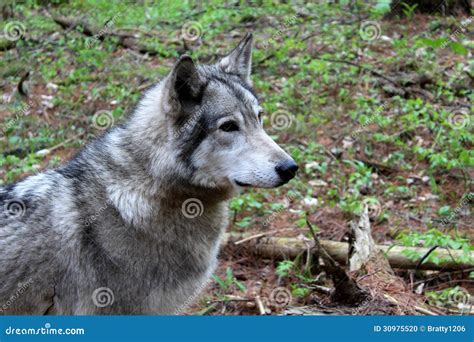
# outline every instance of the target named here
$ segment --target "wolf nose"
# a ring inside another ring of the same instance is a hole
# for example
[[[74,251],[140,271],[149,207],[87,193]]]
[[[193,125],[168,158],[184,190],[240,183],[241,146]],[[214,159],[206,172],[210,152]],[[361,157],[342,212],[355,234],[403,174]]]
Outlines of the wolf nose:
[[[298,169],[298,165],[292,160],[285,160],[287,161],[280,162],[275,168],[276,171],[281,178],[284,182],[288,182],[290,180],[295,177],[296,172]]]

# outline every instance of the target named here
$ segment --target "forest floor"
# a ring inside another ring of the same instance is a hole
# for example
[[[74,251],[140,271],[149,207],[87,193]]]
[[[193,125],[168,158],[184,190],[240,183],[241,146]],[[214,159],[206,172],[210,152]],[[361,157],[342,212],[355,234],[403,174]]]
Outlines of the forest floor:
[[[470,261],[474,234],[472,207],[474,152],[472,127],[474,19],[411,13],[401,6],[400,16],[384,17],[383,7],[310,4],[295,7],[289,4],[249,6],[230,5],[226,2],[214,1],[206,7],[190,7],[177,2],[151,6],[70,1],[56,5],[11,5],[4,8],[5,19],[0,26],[4,35],[0,40],[0,128],[0,184],[13,182],[44,169],[55,167],[71,158],[86,142],[103,132],[103,123],[98,121],[98,112],[117,124],[134,108],[144,89],[155,83],[168,72],[179,55],[186,52],[201,63],[214,62],[232,48],[247,31],[254,33],[253,82],[265,112],[264,126],[269,134],[290,153],[300,166],[298,177],[281,188],[269,190],[247,190],[230,202],[232,216],[228,232],[311,239],[305,217],[314,225],[321,240],[349,241],[348,223],[360,215],[364,202],[370,205],[373,236],[377,244],[428,247],[438,246],[465,252],[463,262]],[[389,306],[346,307],[333,302],[327,290],[333,285],[324,273],[313,274],[302,256],[292,260],[276,260],[260,257],[241,244],[229,243],[221,250],[218,270],[205,292],[190,310],[190,314],[259,314],[256,292],[262,298],[268,312],[286,314],[393,314]],[[474,269],[458,272],[397,270],[396,274],[405,280],[409,289],[446,314],[463,312],[455,298],[465,298],[473,291]],[[271,304],[275,289],[285,288],[290,297],[285,305]],[[61,18],[83,23],[73,27],[59,24]],[[425,261],[441,262],[435,250]],[[97,37],[89,36],[88,25],[100,31]],[[19,31],[22,39],[14,39]]]

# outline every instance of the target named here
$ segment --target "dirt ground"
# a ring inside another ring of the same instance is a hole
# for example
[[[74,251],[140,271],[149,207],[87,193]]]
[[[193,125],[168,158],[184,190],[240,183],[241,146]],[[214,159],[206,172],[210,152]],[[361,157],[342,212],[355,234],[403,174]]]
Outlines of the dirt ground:
[[[254,33],[253,74],[254,85],[265,111],[264,125],[269,134],[290,153],[300,166],[298,178],[276,190],[250,189],[231,202],[228,232],[248,236],[264,233],[269,236],[312,240],[306,219],[315,227],[319,239],[346,242],[351,239],[349,222],[359,219],[364,202],[376,212],[371,216],[372,236],[377,244],[435,248],[465,251],[463,262],[472,264],[474,228],[472,215],[473,169],[474,162],[472,124],[474,23],[468,17],[404,12],[388,17],[373,4],[287,4],[247,6],[226,2],[216,2],[206,7],[148,7],[142,4],[113,6],[104,2],[98,7],[78,1],[60,2],[47,5],[17,5],[4,8],[5,22],[20,22],[21,38],[0,43],[1,66],[0,141],[0,181],[6,184],[67,161],[89,140],[103,133],[93,120],[95,112],[106,110],[116,125],[133,109],[144,90],[166,74],[179,54],[188,53],[201,63],[214,62],[236,44],[248,30]],[[408,306],[415,300],[436,314],[472,314],[473,267],[457,271],[395,270],[404,288],[386,288],[387,293],[404,293],[406,303],[395,304],[377,296],[358,305],[352,306],[333,301],[334,284],[327,272],[307,263],[306,253],[293,260],[261,257],[245,244],[228,243],[221,249],[218,268],[205,291],[186,313],[207,315],[310,314],[388,315],[410,313]],[[84,29],[90,26],[97,29],[108,27],[97,40]],[[182,23],[194,26],[192,40],[185,35]],[[59,21],[60,16],[80,22],[69,27]],[[435,249],[425,261],[440,262]],[[368,289],[372,284],[361,282]]]

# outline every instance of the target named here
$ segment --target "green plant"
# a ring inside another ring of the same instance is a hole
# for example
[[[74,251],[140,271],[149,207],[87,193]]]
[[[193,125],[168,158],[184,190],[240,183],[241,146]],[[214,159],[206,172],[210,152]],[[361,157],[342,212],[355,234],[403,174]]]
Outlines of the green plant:
[[[289,276],[290,272],[294,267],[294,261],[288,260],[283,260],[285,261],[278,262],[275,272],[280,277],[285,277]]]
[[[444,233],[436,229],[432,229],[426,232],[411,232],[399,234],[396,240],[404,246],[429,247],[437,246],[457,250],[462,250],[463,254],[459,258],[459,262],[468,263],[473,261],[471,257],[471,252],[474,248],[469,239],[458,236],[453,236]],[[439,263],[450,259],[450,257],[443,258],[439,257],[437,252],[435,249],[424,262],[429,261],[439,264]],[[423,255],[413,250],[404,250],[403,252],[406,256],[415,260],[419,259]]]
[[[226,274],[225,278],[221,278],[217,275],[213,275],[212,277],[220,287],[222,291],[227,291],[233,285],[235,285],[240,291],[245,292],[246,288],[244,284],[237,280],[234,276],[232,268],[228,267],[226,270]]]
[[[404,15],[409,19],[412,19],[415,11],[418,6],[416,3],[412,5],[410,5],[404,2],[402,2],[399,4],[403,6],[402,12],[403,10]]]

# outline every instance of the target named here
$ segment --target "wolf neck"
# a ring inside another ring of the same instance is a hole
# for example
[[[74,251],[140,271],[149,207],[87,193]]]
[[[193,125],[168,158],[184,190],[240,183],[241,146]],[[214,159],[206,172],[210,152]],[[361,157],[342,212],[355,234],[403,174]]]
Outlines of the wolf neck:
[[[160,97],[162,93],[160,83],[148,92],[140,102],[136,111],[123,126],[111,131],[105,138],[110,158],[114,166],[114,170],[107,170],[102,179],[105,183],[106,195],[108,199],[120,212],[124,221],[135,226],[144,226],[153,219],[165,212],[174,211],[180,212],[182,203],[191,198],[199,199],[207,209],[220,208],[220,203],[228,199],[232,195],[228,190],[205,188],[193,185],[189,181],[192,171],[188,169],[178,162],[178,153],[173,147],[169,138],[171,133],[165,121],[166,111]]]

